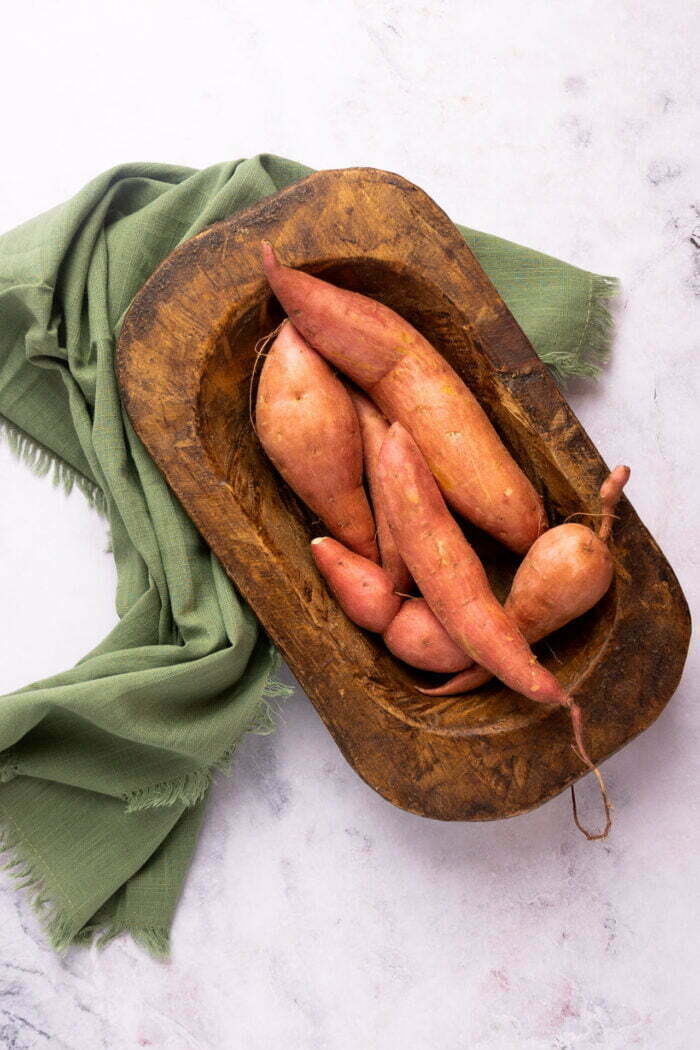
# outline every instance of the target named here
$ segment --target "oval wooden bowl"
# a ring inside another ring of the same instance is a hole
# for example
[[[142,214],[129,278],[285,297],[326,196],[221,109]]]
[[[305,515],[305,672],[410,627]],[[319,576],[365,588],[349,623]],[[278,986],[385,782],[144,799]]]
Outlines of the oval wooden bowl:
[[[283,317],[262,275],[258,249],[262,237],[272,240],[282,261],[378,299],[404,316],[435,345],[476,393],[513,455],[543,494],[551,523],[598,510],[597,492],[608,468],[451,221],[420,189],[396,175],[370,168],[319,172],[198,235],[171,254],[146,283],[125,317],[116,360],[124,403],[135,428],[185,508],[281,652],[351,765],[371,786],[396,805],[428,817],[455,820],[490,820],[525,812],[553,796],[586,772],[572,750],[568,714],[528,702],[495,682],[468,696],[436,699],[420,695],[415,686],[430,679],[393,659],[380,641],[349,623],[329,594],[310,557],[309,541],[320,529],[263,455],[250,420],[251,381],[258,343]],[[540,656],[583,707],[588,748],[598,762],[650,725],[670,698],[679,680],[689,640],[689,613],[674,573],[627,500],[622,499],[611,545],[617,569],[612,589],[596,609],[539,645]],[[476,530],[468,529],[500,598],[504,596],[517,563],[513,555]]]

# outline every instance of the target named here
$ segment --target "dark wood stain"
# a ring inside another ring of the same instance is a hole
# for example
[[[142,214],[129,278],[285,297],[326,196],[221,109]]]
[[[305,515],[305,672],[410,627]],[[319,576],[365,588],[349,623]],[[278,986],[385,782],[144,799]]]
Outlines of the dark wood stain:
[[[198,235],[168,256],[134,300],[122,327],[116,360],[124,403],[136,430],[187,511],[283,655],[352,767],[391,803],[421,815],[448,820],[490,820],[514,815],[539,806],[586,772],[573,752],[567,714],[532,704],[495,682],[465,697],[425,698],[414,686],[429,679],[392,659],[379,640],[351,625],[331,599],[311,560],[308,543],[317,526],[267,462],[250,424],[248,399],[256,344],[282,317],[261,272],[258,243],[264,236],[273,242],[282,261],[384,301],[420,329],[473,388],[509,448],[544,496],[552,525],[570,515],[597,512],[597,491],[608,469],[491,283],[448,218],[421,190],[396,175],[369,168],[319,172]],[[594,610],[540,644],[538,653],[583,707],[589,751],[598,763],[652,724],[679,682],[691,633],[688,608],[673,571],[627,500],[622,500],[611,546],[617,568],[612,590]],[[512,555],[473,529],[469,530],[498,592],[506,589],[516,566]]]

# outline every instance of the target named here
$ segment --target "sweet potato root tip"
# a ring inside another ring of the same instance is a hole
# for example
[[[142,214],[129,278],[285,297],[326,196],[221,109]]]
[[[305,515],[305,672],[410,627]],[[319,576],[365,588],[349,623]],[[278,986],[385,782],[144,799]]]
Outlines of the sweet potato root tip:
[[[258,365],[261,357],[265,355],[268,348],[273,341],[287,322],[285,318],[275,329],[257,341],[254,348],[254,359],[249,386],[249,395],[248,400],[249,414],[249,418],[253,432],[257,434],[253,409],[253,393]]]
[[[601,486],[600,495],[602,516],[598,535],[603,542],[607,542],[611,533],[615,515],[613,513],[631,473],[631,469],[624,465],[616,466]]]
[[[279,265],[274,247],[273,246],[270,241],[265,239],[261,241],[261,252],[263,264],[265,270],[272,269]]]
[[[452,696],[469,692],[488,682],[493,677],[491,672],[477,664],[474,664],[437,686],[430,688],[417,686],[418,691],[426,695],[438,697],[443,696]]]
[[[573,700],[570,705],[570,716],[575,743],[574,750],[582,761],[593,773],[597,781],[604,808],[605,824],[602,832],[590,832],[579,820],[576,801],[575,786],[571,784],[572,813],[576,826],[589,841],[595,841],[607,838],[613,824],[612,806],[603,777],[600,771],[590,758],[583,742],[582,725],[582,716],[580,708]]]

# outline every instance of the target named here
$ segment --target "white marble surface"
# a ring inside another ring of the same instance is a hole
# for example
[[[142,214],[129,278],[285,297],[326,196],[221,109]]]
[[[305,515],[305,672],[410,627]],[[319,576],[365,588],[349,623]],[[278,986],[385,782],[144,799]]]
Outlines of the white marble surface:
[[[698,350],[700,279],[700,203],[698,179],[698,11],[688,0],[593,2],[490,0],[344,0],[262,4],[248,0],[123,0],[117,5],[45,0],[3,11],[2,89],[5,160],[0,177],[0,229],[64,199],[98,171],[124,159],[158,159],[197,165],[267,149],[321,167],[364,164],[396,169],[424,187],[456,218],[623,279],[614,357],[598,387],[572,387],[571,402],[606,459],[633,463],[630,497],[670,558],[692,602],[698,595]],[[686,1050],[697,1045],[698,746],[695,655],[674,701],[652,729],[604,766],[618,817],[609,843],[589,846],[573,829],[565,795],[526,817],[482,826],[441,825],[393,809],[353,775],[300,691],[285,706],[276,736],[246,742],[231,779],[219,782],[174,930],[173,962],[162,966],[121,940],[102,953],[75,951],[59,962],[45,945],[33,915],[6,876],[0,877],[0,1047],[21,1050],[155,1047],[161,1050],[420,1048],[504,1050]],[[75,496],[69,501],[24,471],[0,448],[0,693],[72,663],[113,623],[113,575],[102,525]]]

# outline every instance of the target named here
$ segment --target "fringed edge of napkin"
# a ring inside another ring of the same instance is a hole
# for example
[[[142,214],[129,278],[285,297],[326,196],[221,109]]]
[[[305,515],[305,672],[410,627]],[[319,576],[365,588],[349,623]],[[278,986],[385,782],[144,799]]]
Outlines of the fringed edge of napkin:
[[[51,473],[51,479],[54,486],[62,489],[67,496],[76,488],[81,491],[90,506],[104,517],[107,511],[105,497],[99,486],[54,452],[31,437],[23,430],[0,414],[0,438],[4,438],[12,454],[38,477],[44,477]]]
[[[272,678],[267,682],[260,693],[260,706],[250,724],[244,729],[235,743],[225,750],[223,754],[208,767],[187,772],[178,777],[137,788],[121,796],[129,813],[147,809],[181,804],[189,808],[203,799],[217,774],[229,776],[233,759],[242,739],[247,735],[269,735],[275,731],[277,711],[272,707],[271,700],[287,698],[293,694],[293,688]],[[0,754],[0,785],[14,779],[22,772],[11,752],[5,752],[4,757]],[[279,655],[275,650],[270,675],[275,674],[281,662]]]
[[[217,774],[230,775],[232,761],[241,742],[247,734],[268,735],[276,730],[276,713],[269,700],[287,698],[293,694],[293,688],[272,678],[265,685],[261,694],[261,705],[250,724],[239,737],[211,766],[187,773],[177,778],[136,789],[123,796],[128,812],[135,812],[146,809],[182,804],[189,808],[203,799]],[[275,675],[282,660],[275,651],[273,655],[273,663],[270,674]]]
[[[94,943],[99,950],[121,934],[128,934],[155,958],[166,959],[170,952],[170,930],[165,927],[142,926],[121,922],[85,926],[76,931],[75,924],[47,890],[40,865],[29,857],[26,843],[4,822],[0,829],[0,856],[6,857],[6,863],[0,867],[15,880],[17,889],[26,890],[30,906],[38,917],[48,939],[55,951],[62,954],[72,945],[87,947]],[[291,687],[273,678],[267,681],[260,694],[261,706],[254,718],[235,743],[208,769],[187,774],[172,781],[155,784],[124,796],[128,811],[179,804],[190,807],[202,800],[218,772],[229,776],[232,759],[242,739],[249,734],[268,735],[276,729],[276,712],[270,701],[290,696],[294,692]],[[0,784],[11,779],[19,772],[11,761],[0,767]],[[282,660],[274,649],[270,675],[275,674]]]
[[[43,877],[34,862],[27,857],[25,845],[4,826],[0,831],[0,854],[10,858],[0,869],[6,872],[17,882],[17,889],[26,890],[30,906],[38,918],[50,944],[56,952],[63,954],[72,946],[88,947],[93,943],[100,950],[121,934],[128,934],[155,958],[166,959],[170,953],[170,933],[167,927],[145,927],[123,922],[114,922],[107,925],[87,925],[75,932],[75,922],[68,917],[45,889]]]
[[[115,922],[105,926],[96,925],[83,927],[70,941],[71,944],[89,948],[93,943],[100,951],[112,941],[123,934],[129,935],[132,940],[144,948],[152,957],[162,960],[167,960],[170,955],[170,933],[166,927],[143,926],[122,922]]]
[[[609,308],[610,301],[619,295],[621,282],[615,277],[591,274],[587,308],[587,317],[577,346],[556,350],[544,351],[539,355],[542,361],[551,368],[558,380],[564,382],[571,377],[596,378],[610,353],[614,326],[614,321]]]
[[[0,830],[0,854],[8,858],[0,870],[8,873],[16,882],[16,889],[27,890],[27,898],[32,909],[38,917],[53,948],[59,952],[64,952],[73,940],[75,933],[74,926],[56,903],[52,900],[45,887],[43,874],[38,871],[36,863],[29,858],[26,851],[26,844],[5,825]]]

